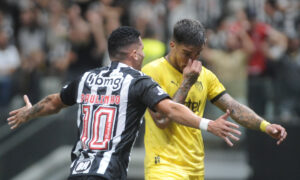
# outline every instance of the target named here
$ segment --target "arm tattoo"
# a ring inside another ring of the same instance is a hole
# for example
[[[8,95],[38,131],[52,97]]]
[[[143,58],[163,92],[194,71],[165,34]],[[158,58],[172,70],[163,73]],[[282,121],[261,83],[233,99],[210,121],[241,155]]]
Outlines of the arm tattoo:
[[[178,103],[183,104],[185,103],[185,100],[189,91],[191,86],[188,82],[184,80],[181,84],[179,88],[174,95],[172,100]],[[171,120],[169,118],[163,117],[158,118],[158,116],[155,116],[155,113],[150,113],[156,124],[159,128],[162,128],[167,127]],[[160,115],[161,117],[161,114]]]
[[[224,111],[226,111],[226,109],[229,109],[231,113],[230,113],[232,118],[237,122],[243,126],[250,129],[259,130],[260,124],[263,119],[259,116],[252,110],[246,106],[242,104],[241,104],[235,100],[228,94],[225,94],[219,98],[214,104]]]
[[[56,112],[58,112],[57,111],[59,107],[54,107],[53,102],[55,97],[52,96],[54,95],[50,95],[40,101],[29,109],[27,116],[31,119],[34,118],[41,116],[52,114]]]
[[[173,101],[177,102],[178,103],[184,104],[186,98],[191,87],[190,83],[187,80],[183,80],[183,81],[180,86],[178,90],[176,92],[173,97]]]

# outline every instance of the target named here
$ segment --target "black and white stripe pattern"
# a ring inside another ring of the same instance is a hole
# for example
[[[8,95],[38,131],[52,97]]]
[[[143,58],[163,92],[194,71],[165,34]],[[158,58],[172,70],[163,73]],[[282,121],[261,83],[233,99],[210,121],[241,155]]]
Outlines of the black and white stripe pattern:
[[[64,103],[71,105],[76,103],[79,104],[77,124],[80,132],[78,141],[75,145],[72,153],[71,176],[86,175],[96,175],[104,177],[108,179],[126,179],[127,171],[129,160],[130,152],[138,132],[141,123],[140,122],[147,106],[153,109],[156,104],[163,99],[168,97],[167,93],[162,93],[162,89],[151,78],[136,70],[122,63],[112,62],[111,66],[102,68],[95,69],[85,73],[77,82],[72,82],[61,91],[61,96]],[[73,93],[76,97],[70,97]]]

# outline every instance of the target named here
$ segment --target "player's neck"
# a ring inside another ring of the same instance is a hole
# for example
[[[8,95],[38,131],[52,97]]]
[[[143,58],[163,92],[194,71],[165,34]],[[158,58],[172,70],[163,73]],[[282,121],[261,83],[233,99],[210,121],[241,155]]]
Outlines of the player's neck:
[[[170,60],[173,58],[169,55],[171,54],[167,54],[165,57],[165,58],[169,63],[170,65],[174,67],[174,68],[180,72],[181,72],[179,67],[178,66],[175,62],[175,61]]]

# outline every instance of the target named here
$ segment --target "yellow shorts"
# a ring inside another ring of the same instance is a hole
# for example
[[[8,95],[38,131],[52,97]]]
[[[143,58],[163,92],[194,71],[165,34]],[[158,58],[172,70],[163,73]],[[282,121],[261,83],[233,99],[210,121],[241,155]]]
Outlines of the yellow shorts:
[[[146,173],[145,176],[145,180],[204,180],[204,175],[200,175],[194,176],[196,175],[190,175],[186,173],[181,173],[175,170],[174,171],[166,170],[161,170],[159,171],[155,170],[151,170]]]

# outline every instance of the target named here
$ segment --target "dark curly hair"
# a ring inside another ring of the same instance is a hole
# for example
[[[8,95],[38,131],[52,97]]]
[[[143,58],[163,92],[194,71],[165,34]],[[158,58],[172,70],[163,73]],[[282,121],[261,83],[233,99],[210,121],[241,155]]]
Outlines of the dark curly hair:
[[[187,45],[200,46],[204,45],[205,43],[206,38],[205,35],[205,29],[201,22],[197,21],[198,20],[186,19],[182,19],[175,24],[173,31],[173,38],[175,41],[175,42]]]

